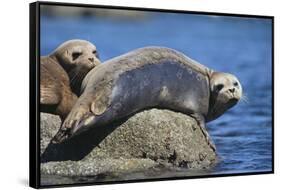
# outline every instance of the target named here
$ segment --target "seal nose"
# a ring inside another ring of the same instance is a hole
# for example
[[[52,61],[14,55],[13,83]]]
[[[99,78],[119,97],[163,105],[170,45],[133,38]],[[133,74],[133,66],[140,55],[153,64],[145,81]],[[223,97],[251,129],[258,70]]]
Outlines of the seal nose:
[[[233,93],[235,92],[235,88],[233,88],[229,89],[230,92]]]
[[[91,58],[87,58],[92,62],[94,61],[94,58],[92,56]]]

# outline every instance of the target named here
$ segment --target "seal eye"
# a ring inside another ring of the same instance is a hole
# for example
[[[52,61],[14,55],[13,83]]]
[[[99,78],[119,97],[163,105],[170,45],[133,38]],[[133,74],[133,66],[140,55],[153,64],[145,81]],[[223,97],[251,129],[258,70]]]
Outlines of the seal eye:
[[[97,51],[95,50],[94,49],[92,53],[98,58],[99,58],[99,55]]]
[[[82,52],[74,52],[73,51],[72,56],[73,61],[77,59],[81,54],[82,56]]]
[[[214,89],[218,92],[225,86],[223,84],[219,84],[215,86],[217,87]]]
[[[233,86],[234,84],[234,86],[238,86],[238,82],[234,82]]]

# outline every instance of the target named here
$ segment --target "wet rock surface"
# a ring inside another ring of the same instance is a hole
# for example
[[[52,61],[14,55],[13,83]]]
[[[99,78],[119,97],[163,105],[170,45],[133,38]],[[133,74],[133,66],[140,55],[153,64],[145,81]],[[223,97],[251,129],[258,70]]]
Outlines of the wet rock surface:
[[[150,109],[137,114],[125,121],[121,123],[94,129],[84,134],[78,136],[62,144],[50,144],[49,142],[59,129],[60,125],[60,120],[57,116],[41,113],[41,166],[41,174],[46,175],[72,176],[88,176],[111,175],[117,176],[121,174],[164,168],[175,168],[196,169],[209,168],[215,164],[216,160],[216,154],[208,144],[200,128],[194,119],[186,115],[167,110]]]

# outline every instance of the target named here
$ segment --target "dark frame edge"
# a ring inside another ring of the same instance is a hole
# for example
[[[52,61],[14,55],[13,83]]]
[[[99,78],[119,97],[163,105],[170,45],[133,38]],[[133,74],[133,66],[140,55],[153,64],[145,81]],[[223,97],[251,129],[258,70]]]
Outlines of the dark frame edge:
[[[29,3],[29,52],[29,73],[29,94],[30,92],[29,99],[29,186],[35,188],[40,188],[40,159],[39,144],[40,140],[38,124],[40,120],[38,117],[38,98],[39,100],[38,91],[38,75],[39,68],[38,70],[39,61],[38,54],[39,56],[38,50],[39,38],[38,40],[39,17],[39,2]]]

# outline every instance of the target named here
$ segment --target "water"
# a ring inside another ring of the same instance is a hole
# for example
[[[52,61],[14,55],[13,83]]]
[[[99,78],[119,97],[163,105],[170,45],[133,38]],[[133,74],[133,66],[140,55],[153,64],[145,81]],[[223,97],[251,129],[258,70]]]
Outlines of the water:
[[[242,84],[244,93],[248,98],[248,103],[241,102],[218,119],[206,125],[217,148],[220,161],[211,171],[207,171],[208,174],[263,172],[272,170],[272,109],[271,50],[271,21],[266,19],[223,17],[192,15],[184,15],[156,13],[151,13],[146,18],[138,20],[106,19],[99,17],[41,17],[41,55],[48,54],[61,43],[67,40],[77,38],[88,40],[94,43],[97,47],[102,61],[106,60],[137,48],[151,45],[164,46],[176,49],[183,52],[190,57],[215,70],[234,73]]]

